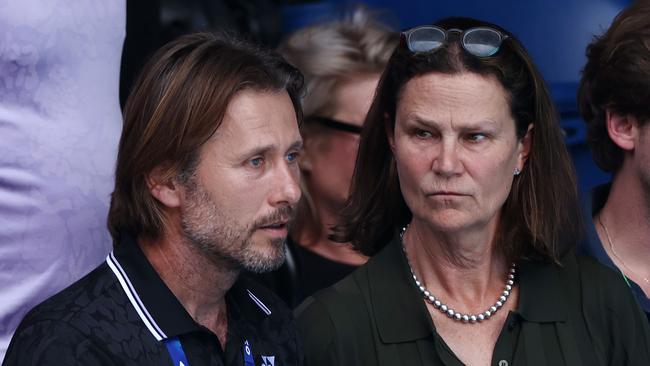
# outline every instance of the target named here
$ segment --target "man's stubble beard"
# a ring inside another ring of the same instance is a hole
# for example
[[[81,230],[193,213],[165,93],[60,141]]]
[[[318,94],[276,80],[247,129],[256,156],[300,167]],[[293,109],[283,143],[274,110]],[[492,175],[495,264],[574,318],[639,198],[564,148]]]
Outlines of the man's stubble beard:
[[[183,208],[181,220],[182,232],[188,244],[195,248],[217,267],[239,272],[243,270],[255,273],[262,273],[272,271],[280,267],[285,262],[285,253],[286,239],[275,239],[269,240],[265,243],[258,243],[262,250],[257,250],[253,237],[256,229],[268,222],[292,215],[294,211],[293,207],[286,206],[248,226],[242,227],[234,220],[219,210],[211,196],[191,177],[186,186],[187,194],[187,203]]]

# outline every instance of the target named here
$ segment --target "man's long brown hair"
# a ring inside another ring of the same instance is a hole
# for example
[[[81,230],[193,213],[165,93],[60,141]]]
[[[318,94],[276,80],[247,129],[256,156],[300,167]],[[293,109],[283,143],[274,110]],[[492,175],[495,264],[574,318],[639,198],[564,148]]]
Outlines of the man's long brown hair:
[[[286,90],[291,98],[299,121],[303,119],[300,101],[303,75],[275,52],[264,50],[231,36],[223,34],[198,33],[181,37],[164,46],[154,54],[144,69],[127,100],[124,111],[124,125],[119,147],[115,177],[115,188],[112,196],[108,219],[108,227],[115,243],[119,242],[120,232],[127,231],[136,236],[155,238],[161,234],[165,219],[161,205],[149,192],[145,178],[154,168],[163,167],[165,176],[186,180],[197,165],[200,148],[215,132],[221,123],[228,105],[234,95],[243,90],[250,89],[275,92]]]

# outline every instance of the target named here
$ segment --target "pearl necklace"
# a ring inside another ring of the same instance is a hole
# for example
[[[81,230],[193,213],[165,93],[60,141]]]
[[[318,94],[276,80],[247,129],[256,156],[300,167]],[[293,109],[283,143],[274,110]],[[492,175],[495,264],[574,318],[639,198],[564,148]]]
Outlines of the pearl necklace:
[[[464,314],[456,311],[431,294],[426,288],[418,279],[411,266],[404,246],[403,237],[407,227],[404,227],[399,235],[402,240],[402,248],[415,284],[426,301],[430,303],[437,309],[448,317],[456,321],[473,324],[487,320],[493,316],[506,302],[510,295],[514,285],[516,270],[516,263],[512,264],[509,270],[506,283],[504,290],[498,300],[489,309],[484,312],[476,314]]]

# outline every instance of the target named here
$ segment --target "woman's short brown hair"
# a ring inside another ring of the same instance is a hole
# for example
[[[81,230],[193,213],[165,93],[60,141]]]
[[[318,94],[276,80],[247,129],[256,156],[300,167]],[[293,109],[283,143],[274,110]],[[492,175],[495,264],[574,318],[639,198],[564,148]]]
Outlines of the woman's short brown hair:
[[[273,51],[264,50],[227,34],[199,33],[180,37],[164,46],[154,54],[143,70],[127,100],[124,111],[124,124],[119,147],[115,177],[115,188],[112,196],[108,220],[108,227],[115,243],[119,241],[120,231],[125,230],[136,236],[155,238],[161,234],[164,223],[164,217],[161,205],[150,193],[145,180],[147,175],[156,167],[164,167],[165,174],[171,178],[177,177],[182,181],[190,176],[197,164],[200,148],[214,133],[221,123],[228,105],[234,95],[243,90],[251,89],[265,91],[287,91],[293,103],[299,123],[302,119],[300,95],[303,82],[301,73]]]
[[[534,124],[531,152],[521,175],[515,178],[511,191],[502,209],[499,231],[497,235],[497,248],[513,261],[525,258],[556,261],[571,245],[575,245],[580,231],[580,217],[577,201],[577,190],[572,165],[565,146],[554,106],[541,76],[522,45],[514,36],[498,26],[469,18],[446,18],[434,24],[444,29],[467,29],[473,27],[491,27],[508,36],[494,56],[478,58],[460,49],[458,37],[451,37],[447,44],[433,52],[414,54],[406,47],[404,36],[393,54],[382,77],[363,129],[351,191],[351,195],[343,214],[343,223],[332,237],[341,242],[350,241],[358,250],[367,255],[374,254],[393,238],[397,231],[411,220],[411,213],[404,201],[399,185],[394,159],[388,144],[386,124],[394,126],[397,101],[405,84],[416,76],[434,72],[448,74],[466,72],[494,76],[507,91],[511,113],[516,123],[516,132],[519,139],[524,137],[530,124]]]
[[[623,151],[610,139],[606,124],[606,109],[609,108],[619,113],[634,115],[640,123],[646,123],[650,118],[650,1],[638,1],[617,15],[610,27],[602,36],[598,37],[586,48],[587,62],[583,70],[578,95],[578,102],[582,116],[587,124],[587,141],[592,151],[593,158],[601,169],[615,173],[623,163]]]

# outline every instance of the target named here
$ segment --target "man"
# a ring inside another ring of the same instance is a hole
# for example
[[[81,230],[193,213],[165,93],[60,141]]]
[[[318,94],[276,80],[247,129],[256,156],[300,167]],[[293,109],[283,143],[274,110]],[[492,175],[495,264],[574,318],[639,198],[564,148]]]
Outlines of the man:
[[[588,61],[584,69],[578,96],[581,112],[588,126],[588,139],[595,161],[603,169],[614,174],[611,184],[596,188],[587,211],[588,240],[582,245],[582,251],[621,273],[650,319],[650,210],[650,38],[650,2],[638,1],[616,17],[608,31],[592,43],[587,50]]]
[[[240,41],[208,34],[184,36],[160,49],[147,65],[125,105],[124,126],[119,148],[115,185],[108,220],[115,247],[103,264],[78,282],[35,308],[21,323],[8,350],[5,365],[294,365],[302,363],[291,314],[274,296],[238,274],[242,271],[262,272],[277,268],[284,261],[284,244],[288,224],[300,195],[297,159],[302,142],[297,125],[302,113],[299,105],[300,73],[273,53],[259,50]]]

